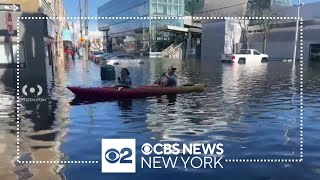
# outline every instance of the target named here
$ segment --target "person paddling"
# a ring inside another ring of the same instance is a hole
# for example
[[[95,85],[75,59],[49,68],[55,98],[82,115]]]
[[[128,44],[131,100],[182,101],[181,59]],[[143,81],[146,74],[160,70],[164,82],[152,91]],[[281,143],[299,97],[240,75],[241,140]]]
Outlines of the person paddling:
[[[175,74],[176,68],[174,67],[170,67],[167,73],[163,74],[159,79],[154,82],[155,85],[166,86],[173,87],[177,86],[177,75]]]
[[[118,84],[117,86],[119,92],[122,88],[131,88],[132,82],[130,77],[130,73],[128,69],[126,68],[122,68],[121,71],[121,75],[122,76],[118,77]]]

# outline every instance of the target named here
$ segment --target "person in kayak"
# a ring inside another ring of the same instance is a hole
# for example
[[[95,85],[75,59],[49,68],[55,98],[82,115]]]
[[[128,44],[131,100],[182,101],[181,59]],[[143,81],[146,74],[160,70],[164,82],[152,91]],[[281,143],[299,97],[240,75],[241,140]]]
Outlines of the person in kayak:
[[[117,86],[119,91],[123,88],[131,88],[132,82],[130,77],[130,73],[128,69],[126,68],[122,68],[121,71],[121,77],[118,77],[118,84]]]
[[[168,72],[164,74],[161,78],[154,82],[156,83],[153,84],[157,85],[164,86],[174,87],[177,86],[177,75],[175,73],[176,69],[175,67],[171,67],[168,71]]]

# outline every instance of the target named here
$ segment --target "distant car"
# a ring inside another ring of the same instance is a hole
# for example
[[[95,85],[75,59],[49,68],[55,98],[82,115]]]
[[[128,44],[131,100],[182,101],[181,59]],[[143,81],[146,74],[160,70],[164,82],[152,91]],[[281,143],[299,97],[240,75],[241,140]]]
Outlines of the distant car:
[[[258,62],[260,63],[264,63],[268,62],[268,55],[264,54],[261,54],[261,53],[254,49],[241,49],[239,53],[233,54],[225,54],[221,55],[221,62],[228,62],[232,63],[236,62],[240,64],[250,63],[254,63]]]
[[[103,56],[101,55],[106,54],[102,51],[93,51],[91,54],[90,59],[94,61],[96,61],[97,58]]]
[[[100,64],[100,65],[104,65],[107,64],[107,60],[114,56],[117,56],[113,53],[106,53],[96,58],[96,62]]]
[[[128,65],[143,64],[145,63],[143,59],[138,59],[140,58],[136,59],[134,56],[130,55],[118,55],[114,56],[108,57],[105,59],[107,59],[107,63],[105,64],[112,65]]]

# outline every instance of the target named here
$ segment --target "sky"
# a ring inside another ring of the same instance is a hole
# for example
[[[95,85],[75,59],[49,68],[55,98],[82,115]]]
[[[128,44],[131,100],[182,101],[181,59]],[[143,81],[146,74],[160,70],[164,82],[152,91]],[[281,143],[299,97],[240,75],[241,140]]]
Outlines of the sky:
[[[79,16],[79,0],[63,0],[67,13],[67,15],[71,17],[78,16]],[[97,8],[110,0],[88,0],[89,8],[89,16],[93,17],[97,16]],[[307,3],[314,2],[320,2],[320,0],[301,0],[301,2]],[[84,11],[84,0],[80,0],[83,8],[83,13]],[[298,3],[298,0],[293,0],[293,3],[296,4]],[[127,0],[130,1],[134,1],[132,0]]]
[[[67,13],[67,16],[72,17],[79,16],[79,0],[62,0],[64,1],[64,5]],[[88,0],[88,15],[91,17],[96,17],[97,15],[97,9],[98,7],[111,0]],[[97,22],[93,20],[90,20],[89,23],[89,36],[93,35],[91,36],[97,37],[102,36],[102,33],[97,30]],[[302,3],[309,3],[316,2],[320,2],[320,0],[301,0]],[[79,25],[79,21],[75,21],[75,30],[78,30],[80,26]],[[84,14],[84,4],[85,0],[80,0],[81,1],[83,16]],[[298,0],[293,0],[293,4],[297,4],[298,2]],[[127,0],[130,1],[134,1],[132,0]],[[70,25],[71,27],[71,23],[70,21]]]

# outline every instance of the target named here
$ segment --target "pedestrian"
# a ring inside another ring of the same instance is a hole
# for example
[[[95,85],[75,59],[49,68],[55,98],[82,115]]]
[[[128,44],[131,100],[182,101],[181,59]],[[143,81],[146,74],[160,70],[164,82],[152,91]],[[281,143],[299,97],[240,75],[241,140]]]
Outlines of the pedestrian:
[[[132,82],[130,77],[130,73],[127,68],[122,68],[121,71],[121,75],[122,76],[118,77],[118,85],[116,87],[118,88],[118,92],[119,91],[124,88],[131,88]]]
[[[65,51],[65,55],[67,61],[69,58],[70,50],[68,46],[66,46]]]
[[[72,48],[71,51],[72,60],[74,61],[75,59],[75,53],[76,53],[74,48]]]

